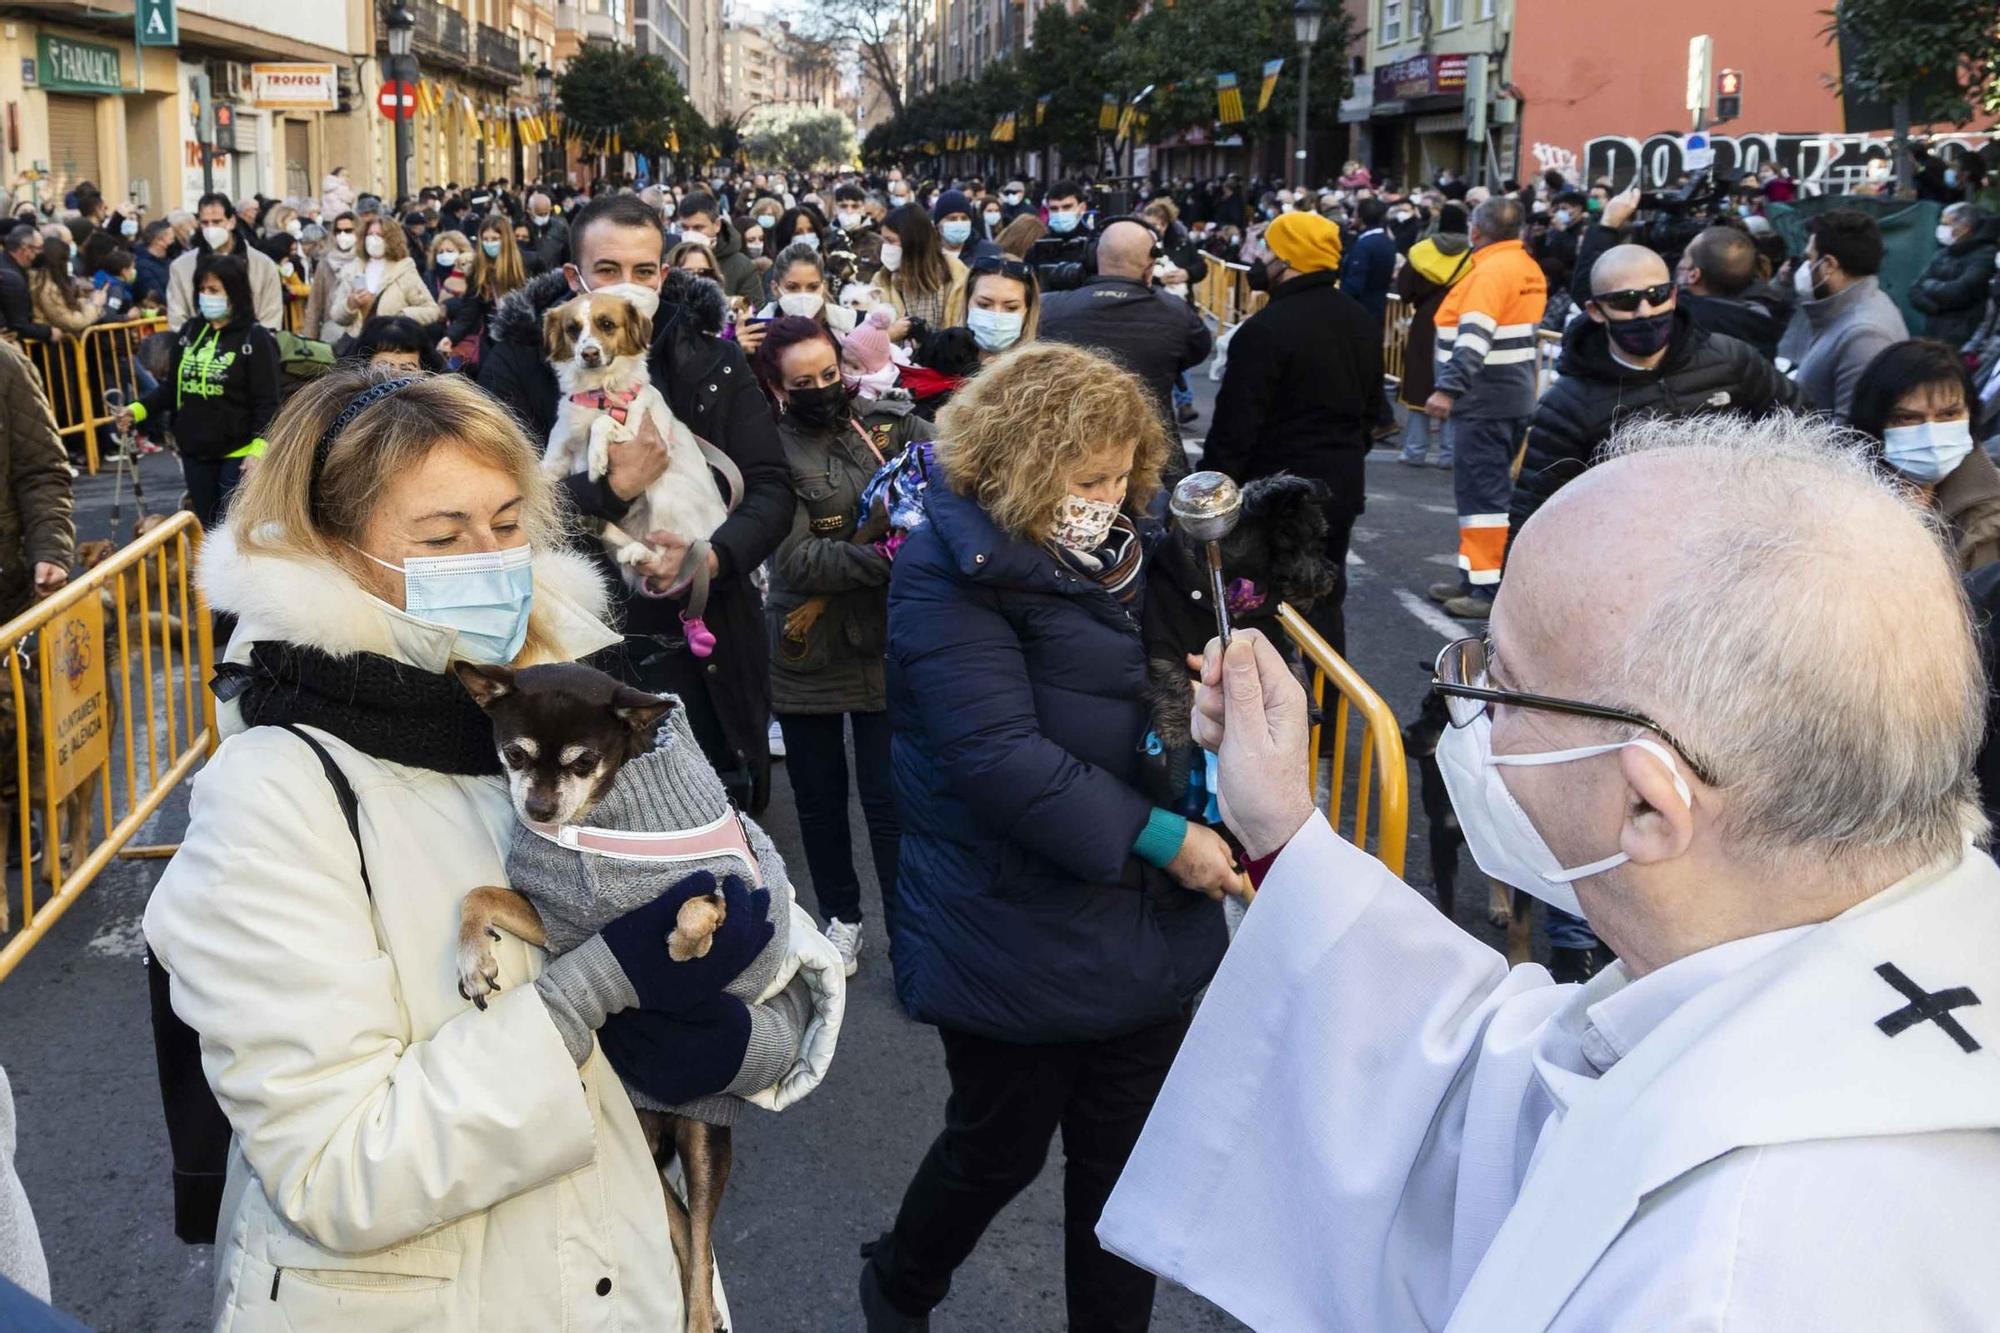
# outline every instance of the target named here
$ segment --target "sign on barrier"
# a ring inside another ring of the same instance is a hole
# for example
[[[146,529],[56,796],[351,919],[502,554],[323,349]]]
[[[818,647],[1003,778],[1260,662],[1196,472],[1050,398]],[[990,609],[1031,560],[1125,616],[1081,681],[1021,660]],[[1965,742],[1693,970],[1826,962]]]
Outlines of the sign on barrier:
[[[53,794],[57,800],[67,797],[107,763],[110,743],[108,694],[103,659],[103,616],[101,603],[86,599],[46,625],[42,633],[42,683],[50,726],[45,729],[46,760],[53,775]]]

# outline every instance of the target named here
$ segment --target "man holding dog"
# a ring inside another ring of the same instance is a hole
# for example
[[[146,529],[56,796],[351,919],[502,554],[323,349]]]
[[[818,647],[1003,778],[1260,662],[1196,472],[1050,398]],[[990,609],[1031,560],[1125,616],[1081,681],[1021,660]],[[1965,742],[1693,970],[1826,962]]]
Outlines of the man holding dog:
[[[1484,638],[1448,646],[1434,681],[1452,714],[1438,753],[1472,852],[1486,873],[1583,912],[1621,959],[1583,985],[1555,985],[1537,964],[1513,968],[1333,831],[1313,809],[1305,698],[1275,648],[1249,631],[1205,660],[1195,734],[1218,754],[1222,809],[1262,884],[1098,1228],[1106,1247],[1206,1296],[1256,1328],[1521,1330],[1974,1328],[2000,1303],[1989,1238],[2000,1233],[2000,958],[2000,882],[1970,774],[1985,715],[1985,681],[1955,568],[1919,510],[1824,425],[1784,414],[1759,422],[1699,418],[1631,426],[1609,460],[1560,490],[1520,532]]]
[[[618,610],[626,638],[620,662],[606,666],[639,688],[681,696],[703,749],[739,804],[754,813],[769,799],[769,654],[759,599],[748,579],[789,533],[795,501],[776,428],[745,357],[736,344],[717,338],[724,312],[718,289],[711,283],[664,267],[664,235],[658,213],[635,195],[611,194],[587,203],[569,222],[570,264],[535,279],[503,300],[493,318],[478,381],[519,416],[533,439],[546,444],[554,424],[560,391],[541,344],[544,313],[579,292],[632,285],[660,292],[649,368],[653,383],[680,421],[732,459],[743,474],[744,492],[710,540],[710,594],[705,620],[718,641],[713,656],[698,660],[689,649],[678,618],[681,602],[658,596],[631,596],[615,573],[609,580],[624,599]],[[590,521],[618,523],[636,498],[669,468],[666,446],[648,419],[631,440],[611,446],[609,473],[595,482],[580,474],[564,479],[575,511]],[[662,593],[679,582],[691,534],[656,532],[637,535],[660,553],[646,570],[651,590]]]

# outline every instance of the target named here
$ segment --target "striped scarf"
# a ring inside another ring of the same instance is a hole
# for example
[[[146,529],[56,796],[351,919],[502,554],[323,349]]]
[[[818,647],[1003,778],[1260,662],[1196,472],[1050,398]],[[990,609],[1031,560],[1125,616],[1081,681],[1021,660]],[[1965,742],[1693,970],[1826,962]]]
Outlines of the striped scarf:
[[[1130,603],[1139,593],[1143,547],[1134,524],[1128,515],[1121,513],[1115,518],[1104,543],[1092,552],[1077,552],[1052,541],[1046,544],[1056,557],[1099,583],[1121,604]]]

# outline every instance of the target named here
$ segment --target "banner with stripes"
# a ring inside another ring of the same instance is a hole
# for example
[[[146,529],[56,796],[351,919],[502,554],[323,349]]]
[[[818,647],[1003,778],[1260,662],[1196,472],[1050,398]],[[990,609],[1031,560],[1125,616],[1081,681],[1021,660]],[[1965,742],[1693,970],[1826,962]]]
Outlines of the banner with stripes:
[[[1115,135],[1115,143],[1122,144],[1130,137],[1138,116],[1137,106],[1126,103],[1120,114]]]
[[[1103,97],[1098,126],[1099,132],[1114,132],[1118,126],[1120,101],[1115,94],[1107,93]]]
[[[1054,94],[1043,94],[1037,99],[1034,120],[1035,125],[1040,126],[1044,124],[1049,106]]]
[[[1269,107],[1284,63],[1283,58],[1267,60],[1262,67],[1262,82],[1256,111],[1261,113]]]
[[[1244,109],[1237,77],[1234,73],[1217,73],[1216,81],[1219,123],[1225,125],[1241,123],[1244,119]]]

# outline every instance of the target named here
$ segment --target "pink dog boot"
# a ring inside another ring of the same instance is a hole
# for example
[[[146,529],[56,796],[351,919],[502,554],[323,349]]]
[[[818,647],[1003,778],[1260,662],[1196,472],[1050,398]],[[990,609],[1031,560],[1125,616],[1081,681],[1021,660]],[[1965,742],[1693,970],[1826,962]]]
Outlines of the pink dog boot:
[[[716,637],[707,627],[703,618],[682,613],[681,618],[685,636],[691,652],[698,658],[706,658],[712,655],[717,643]]]

